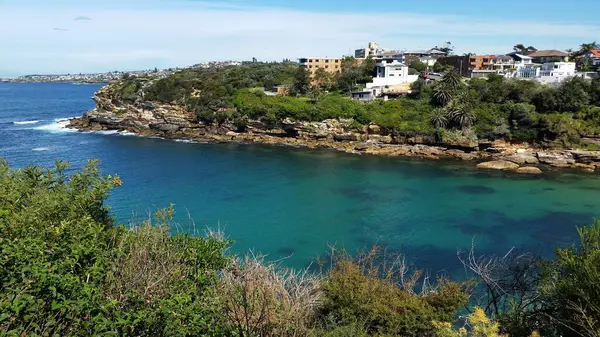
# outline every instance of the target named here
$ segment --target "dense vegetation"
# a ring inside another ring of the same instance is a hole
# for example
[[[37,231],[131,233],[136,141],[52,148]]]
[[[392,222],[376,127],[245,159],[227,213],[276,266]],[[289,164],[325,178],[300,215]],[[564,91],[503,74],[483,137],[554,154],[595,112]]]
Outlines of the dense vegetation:
[[[554,260],[545,260],[526,254],[509,253],[502,257],[478,258],[471,252],[461,256],[467,270],[473,271],[473,280],[461,283],[452,282],[443,277],[430,284],[422,271],[408,269],[402,256],[392,255],[376,247],[352,257],[345,252],[331,251],[318,272],[289,270],[256,256],[237,257],[228,253],[229,242],[216,233],[203,235],[171,234],[173,207],[157,211],[154,218],[129,228],[115,224],[104,201],[110,190],[122,184],[117,176],[101,176],[94,162],[79,172],[68,175],[68,164],[59,161],[53,169],[31,167],[15,170],[0,162],[0,336],[80,336],[84,335],[187,336],[497,336],[501,333],[516,336],[600,336],[600,223],[580,229],[581,244],[559,249]],[[473,311],[461,319],[457,313],[461,310]]]
[[[353,119],[357,127],[371,123],[378,124],[394,136],[421,136],[432,142],[444,142],[453,138],[494,140],[503,139],[518,142],[529,142],[546,146],[569,147],[583,146],[582,137],[600,135],[600,79],[588,80],[573,78],[557,86],[546,86],[534,81],[506,79],[500,76],[492,76],[488,79],[461,79],[455,71],[448,70],[441,81],[430,83],[420,80],[412,84],[412,94],[394,100],[363,103],[350,100],[347,96],[349,92],[363,86],[372,77],[373,59],[361,62],[349,57],[342,64],[342,71],[333,75],[319,68],[312,81],[307,71],[290,62],[280,63],[245,63],[240,66],[216,67],[184,70],[164,79],[157,80],[129,77],[113,85],[113,96],[128,101],[158,101],[178,103],[195,112],[200,122],[208,124],[229,122],[244,130],[249,120],[260,120],[271,126],[278,126],[286,118],[310,121],[319,121],[331,118]],[[290,96],[266,95],[263,90],[270,90],[281,85],[289,90]],[[423,68],[416,62],[413,67]]]

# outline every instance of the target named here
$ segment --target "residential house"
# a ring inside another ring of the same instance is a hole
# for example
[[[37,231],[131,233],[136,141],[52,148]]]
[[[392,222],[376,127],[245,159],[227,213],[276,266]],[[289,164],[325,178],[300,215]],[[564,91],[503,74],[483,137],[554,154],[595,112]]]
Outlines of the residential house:
[[[387,91],[389,92],[400,91],[407,91],[410,87],[410,83],[414,82],[418,79],[419,75],[409,75],[408,72],[409,67],[396,59],[390,58],[381,60],[376,64],[375,75],[371,83],[366,83],[366,88],[373,90],[377,97]]]
[[[362,101],[372,101],[376,99],[376,90],[368,90],[364,90],[356,91],[351,93],[351,96],[353,100]]]
[[[567,62],[569,55],[568,53],[556,50],[540,50],[533,53],[526,55],[532,58],[533,63],[537,63],[560,62]]]
[[[342,58],[327,58],[311,57],[306,58],[299,58],[299,66],[303,67],[309,72],[312,77],[318,69],[322,69],[329,73],[333,73],[340,72],[342,68]]]
[[[465,55],[463,56],[449,56],[438,58],[437,62],[445,66],[451,66],[458,71],[460,75],[465,77],[470,76],[472,70],[471,65],[471,55]]]
[[[589,61],[592,66],[600,66],[600,47],[599,49],[595,49],[591,50],[583,55],[583,58],[587,61]]]
[[[446,53],[442,51],[435,49],[430,49],[428,50],[411,50],[405,51],[403,52],[405,56],[430,57],[442,57],[446,55]]]
[[[568,78],[575,76],[576,72],[576,62],[549,62],[543,64],[539,72],[539,76],[537,80],[545,84],[554,83],[558,83],[563,81]]]

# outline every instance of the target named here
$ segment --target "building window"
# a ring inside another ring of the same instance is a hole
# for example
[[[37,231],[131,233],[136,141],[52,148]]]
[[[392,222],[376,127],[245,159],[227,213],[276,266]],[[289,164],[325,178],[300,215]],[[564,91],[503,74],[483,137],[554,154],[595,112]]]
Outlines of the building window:
[[[337,59],[336,58],[335,63],[339,63],[339,60]]]
[[[312,68],[312,65],[309,65],[308,68]]]
[[[336,64],[335,69],[338,69],[340,67],[337,65]]]
[[[325,63],[328,63],[330,61],[327,59],[326,58]]]
[[[476,59],[474,58],[470,58],[470,62],[476,62]]]
[[[329,68],[329,66],[327,65],[325,65],[325,68]]]
[[[308,62],[312,63],[313,61],[313,59],[309,59]]]

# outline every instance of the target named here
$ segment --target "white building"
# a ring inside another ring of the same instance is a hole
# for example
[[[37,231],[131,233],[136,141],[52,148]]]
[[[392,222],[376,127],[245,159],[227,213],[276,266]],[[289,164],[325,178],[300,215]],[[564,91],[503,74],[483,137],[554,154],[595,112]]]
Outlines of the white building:
[[[575,76],[576,72],[576,63],[572,62],[549,62],[543,64],[539,72],[539,76],[537,80],[543,83],[558,83],[563,81],[568,78]]]
[[[409,67],[403,63],[396,60],[384,60],[376,64],[375,73],[375,77],[373,78],[373,82],[367,84],[367,88],[391,86],[401,84],[414,82],[418,79],[418,75],[409,75],[408,72]]]

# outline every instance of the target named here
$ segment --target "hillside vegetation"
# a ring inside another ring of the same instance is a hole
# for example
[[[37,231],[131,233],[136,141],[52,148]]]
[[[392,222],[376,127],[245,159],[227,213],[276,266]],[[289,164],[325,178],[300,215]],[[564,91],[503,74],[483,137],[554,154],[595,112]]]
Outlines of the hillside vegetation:
[[[117,176],[101,176],[94,161],[78,172],[67,175],[68,163],[58,162],[54,168],[29,167],[16,170],[0,161],[0,336],[386,336],[540,336],[600,336],[600,223],[580,229],[581,244],[558,249],[553,260],[543,260],[529,254],[508,254],[502,257],[478,258],[472,253],[461,257],[467,270],[473,271],[473,279],[465,282],[453,282],[443,277],[429,283],[424,272],[406,267],[403,257],[375,247],[353,256],[343,251],[331,251],[318,271],[293,271],[253,255],[237,256],[229,252],[230,242],[217,233],[173,233],[173,207],[157,211],[152,219],[127,228],[116,224],[104,202],[110,190],[123,184]]]
[[[363,103],[350,100],[346,95],[369,81],[373,65],[371,60],[360,63],[349,57],[343,63],[341,73],[333,75],[320,70],[312,83],[307,72],[293,63],[245,63],[240,66],[219,67],[184,70],[164,79],[157,80],[129,77],[111,86],[113,98],[128,101],[157,101],[178,104],[195,113],[199,122],[206,124],[232,122],[243,130],[249,119],[260,120],[275,127],[287,118],[309,121],[320,121],[331,118],[353,119],[357,126],[376,123],[393,135],[413,137],[420,136],[443,142],[445,138],[459,136],[489,140],[502,139],[515,142],[528,142],[551,147],[598,147],[588,139],[600,137],[600,79],[588,80],[573,78],[557,86],[544,86],[535,81],[505,79],[499,76],[492,76],[488,79],[461,79],[455,71],[449,70],[440,82],[428,83],[420,80],[412,84],[412,94],[395,100]],[[270,96],[262,92],[280,85],[289,88],[290,96]]]

